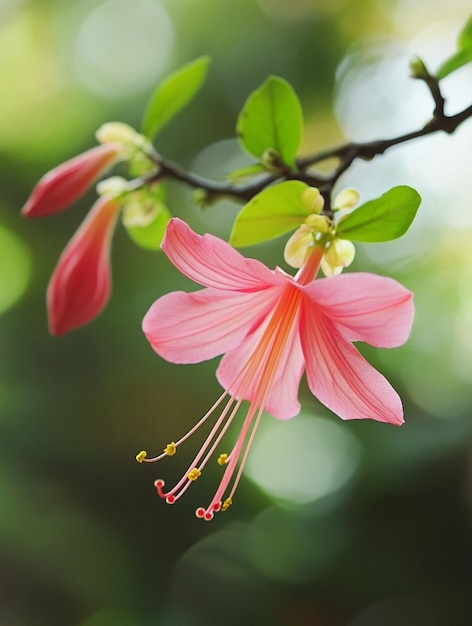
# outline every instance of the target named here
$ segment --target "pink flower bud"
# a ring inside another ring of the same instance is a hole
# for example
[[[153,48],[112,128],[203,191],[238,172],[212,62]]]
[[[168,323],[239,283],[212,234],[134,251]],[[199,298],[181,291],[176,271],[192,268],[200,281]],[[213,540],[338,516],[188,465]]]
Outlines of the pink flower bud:
[[[97,201],[80,227],[63,252],[49,283],[47,295],[47,304],[50,330],[51,334],[58,336],[87,323],[100,313],[107,303],[110,295],[111,288],[110,247],[111,239],[120,207],[118,199],[103,196]]]
[[[116,142],[95,147],[69,160],[50,171],[42,177],[33,190],[22,210],[22,214],[29,217],[40,217],[56,213],[64,209],[84,194],[87,190],[119,157],[123,150],[123,144]]]

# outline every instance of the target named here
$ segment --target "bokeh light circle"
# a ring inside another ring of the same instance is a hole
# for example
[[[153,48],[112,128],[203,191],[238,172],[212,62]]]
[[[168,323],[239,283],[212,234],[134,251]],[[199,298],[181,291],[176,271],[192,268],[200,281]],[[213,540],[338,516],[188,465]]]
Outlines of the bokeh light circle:
[[[303,413],[290,421],[281,422],[267,416],[256,436],[246,467],[246,474],[262,489],[276,500],[292,504],[306,504],[330,494],[346,484],[357,469],[360,459],[360,445],[356,438],[338,423]]]
[[[151,0],[106,0],[87,16],[78,34],[75,52],[78,73],[85,84],[95,92],[110,97],[119,97],[145,89],[159,80],[167,65],[173,48],[173,28],[172,23],[164,7],[158,2]]]

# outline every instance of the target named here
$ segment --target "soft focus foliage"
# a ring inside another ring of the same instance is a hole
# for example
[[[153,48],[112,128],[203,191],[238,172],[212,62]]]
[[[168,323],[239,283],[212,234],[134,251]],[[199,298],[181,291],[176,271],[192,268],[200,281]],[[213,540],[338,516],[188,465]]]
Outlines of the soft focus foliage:
[[[436,135],[393,150],[371,162],[358,162],[340,182],[358,189],[363,202],[381,195],[389,186],[408,185],[418,189],[424,201],[409,234],[397,241],[358,247],[353,269],[394,276],[415,293],[416,320],[412,338],[403,349],[382,352],[359,348],[392,382],[404,400],[406,424],[399,429],[368,422],[341,423],[302,390],[302,419],[274,426],[284,429],[276,442],[271,420],[262,422],[260,439],[239,492],[238,505],[208,525],[189,516],[202,499],[198,483],[176,507],[163,507],[153,491],[154,467],[137,465],[133,454],[144,446],[157,450],[191,426],[220,390],[214,379],[215,362],[179,368],[157,359],[139,330],[143,314],[159,295],[189,286],[161,255],[132,246],[121,228],[113,243],[114,299],[101,317],[89,326],[55,341],[47,332],[44,291],[60,252],[93,203],[93,193],[53,220],[29,222],[18,214],[36,181],[55,165],[95,145],[94,130],[105,121],[120,119],[138,128],[147,101],[161,77],[205,53],[213,58],[204,90],[159,132],[159,152],[205,175],[217,177],[248,166],[233,138],[235,121],[248,95],[271,75],[283,76],[300,96],[305,120],[302,154],[348,141],[376,139],[414,128],[429,118],[432,102],[423,85],[407,77],[409,60],[416,53],[435,71],[457,51],[457,40],[470,13],[470,1],[380,0],[239,0],[146,0],[32,1],[4,0],[0,5],[0,65],[4,97],[0,101],[0,622],[9,626],[193,626],[255,624],[315,626],[469,626],[472,621],[471,590],[472,464],[472,269],[470,185],[471,120],[452,136]],[[189,190],[171,188],[168,199],[199,233],[208,230],[226,238],[239,207],[227,201],[203,211],[193,204]],[[445,77],[444,88],[452,112],[470,104],[471,64]],[[285,238],[249,251],[271,266],[280,263]],[[183,471],[187,459],[175,459],[177,476]],[[301,474],[309,477],[297,492]]]

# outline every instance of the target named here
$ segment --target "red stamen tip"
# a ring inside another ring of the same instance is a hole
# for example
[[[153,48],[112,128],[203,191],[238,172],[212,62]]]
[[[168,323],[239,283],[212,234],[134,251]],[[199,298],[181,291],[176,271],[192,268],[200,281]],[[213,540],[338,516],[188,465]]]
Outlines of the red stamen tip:
[[[158,479],[160,480],[156,480],[154,484],[157,490],[159,497],[163,498],[167,498],[167,494],[163,491],[163,488],[165,484],[164,480]]]
[[[220,511],[222,504],[221,501],[214,503],[212,509],[216,512]]]
[[[166,497],[166,503],[169,504],[174,504],[176,500],[175,496],[174,495],[170,495]]]
[[[206,513],[205,511],[204,517],[205,521],[210,521],[212,520],[214,516],[213,512],[209,511],[207,511]]]
[[[203,518],[205,514],[205,510],[203,507],[199,507],[195,512],[196,517],[200,519],[202,519]]]

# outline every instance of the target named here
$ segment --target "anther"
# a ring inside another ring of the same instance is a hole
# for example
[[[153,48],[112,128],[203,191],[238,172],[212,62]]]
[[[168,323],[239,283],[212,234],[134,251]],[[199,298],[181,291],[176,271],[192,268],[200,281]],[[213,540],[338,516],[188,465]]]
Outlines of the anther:
[[[223,503],[221,506],[221,511],[225,511],[230,507],[232,503],[232,499],[231,498],[227,498]]]
[[[176,453],[177,449],[176,443],[172,441],[172,442],[166,445],[166,446],[163,450],[164,453],[169,456],[173,456]]]
[[[206,513],[205,511],[204,517],[205,521],[211,521],[213,519],[214,515],[212,512],[208,511]]]
[[[188,474],[187,477],[190,481],[194,481],[198,479],[201,475],[201,471],[197,468],[193,468]]]
[[[143,450],[144,451],[140,451],[136,456],[136,461],[140,463],[144,462],[143,461],[147,456],[147,452]]]
[[[203,518],[205,514],[205,509],[202,507],[200,507],[196,509],[195,514],[197,518],[201,519]]]
[[[176,500],[175,496],[174,495],[170,495],[166,497],[166,503],[169,504],[174,504]]]
[[[221,466],[227,463],[228,459],[228,455],[229,454],[224,453],[220,454],[217,461],[220,466],[221,464]]]

